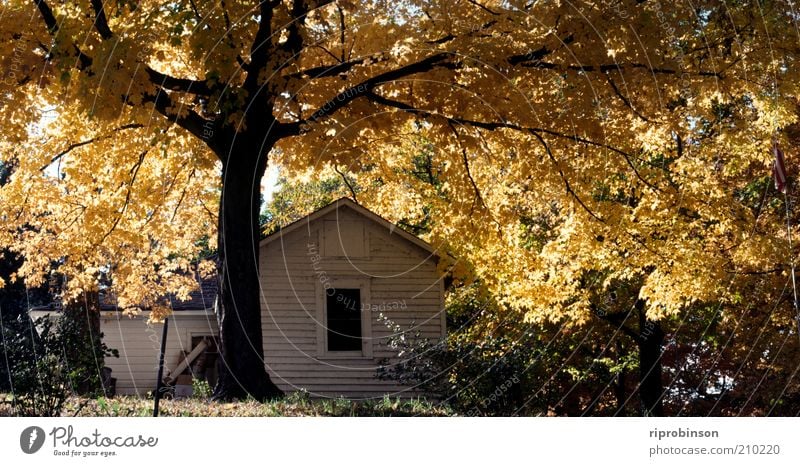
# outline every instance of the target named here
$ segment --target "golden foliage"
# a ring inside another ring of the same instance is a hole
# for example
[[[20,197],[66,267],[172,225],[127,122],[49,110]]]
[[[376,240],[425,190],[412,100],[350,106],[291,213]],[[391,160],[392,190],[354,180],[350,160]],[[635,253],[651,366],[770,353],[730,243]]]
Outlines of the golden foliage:
[[[200,4],[197,12],[186,2],[135,2],[106,7],[112,38],[104,38],[85,2],[52,5],[59,31],[48,31],[34,3],[13,1],[3,4],[1,56],[21,71],[2,83],[5,108],[0,158],[15,170],[0,196],[3,241],[27,259],[20,274],[33,285],[54,267],[69,277],[72,290],[94,285],[99,269],[109,269],[123,305],[134,305],[183,284],[177,279],[197,253],[199,239],[214,236],[219,178],[212,151],[221,156],[226,150],[204,139],[219,136],[190,125],[193,115],[244,132],[263,123],[248,118],[248,78],[255,76],[261,98],[257,102],[284,132],[270,139],[271,157],[294,175],[313,170],[346,169],[362,186],[361,201],[392,220],[406,218],[430,221],[428,239],[454,257],[458,277],[482,276],[495,296],[528,312],[529,319],[584,321],[591,311],[590,293],[617,280],[640,280],[651,318],[671,315],[697,301],[729,299],[732,275],[786,263],[785,235],[773,227],[779,206],[753,209],[741,195],[770,170],[769,139],[796,119],[798,50],[790,1],[772,1],[767,9],[753,3],[622,1],[607,5],[590,2],[411,1],[398,3],[381,1],[304,3],[313,6],[301,22],[292,17],[292,1],[275,2],[267,45],[274,51],[259,70],[247,68],[261,58],[251,45],[260,27],[249,4]],[[164,81],[158,73],[196,81],[189,86]],[[588,271],[601,271],[602,280],[587,282]],[[169,105],[156,105],[157,95],[169,95]]]

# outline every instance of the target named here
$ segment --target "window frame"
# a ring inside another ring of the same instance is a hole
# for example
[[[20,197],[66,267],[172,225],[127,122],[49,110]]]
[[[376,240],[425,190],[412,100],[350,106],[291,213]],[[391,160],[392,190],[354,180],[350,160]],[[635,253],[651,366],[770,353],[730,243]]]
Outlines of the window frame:
[[[370,311],[370,278],[364,278],[348,277],[332,279],[325,283],[317,281],[316,288],[316,305],[317,329],[316,333],[317,347],[317,358],[322,359],[373,359],[372,328]],[[345,351],[328,351],[328,317],[327,304],[328,290],[337,288],[352,289],[358,289],[360,294],[361,344],[361,350]]]

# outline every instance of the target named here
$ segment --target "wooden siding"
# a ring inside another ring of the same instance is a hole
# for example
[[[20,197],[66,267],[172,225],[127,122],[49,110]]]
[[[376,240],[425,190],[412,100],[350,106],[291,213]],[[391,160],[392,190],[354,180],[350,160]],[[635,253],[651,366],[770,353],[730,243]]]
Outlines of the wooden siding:
[[[385,358],[396,358],[397,354],[386,345],[390,330],[379,318],[382,313],[405,331],[420,332],[423,337],[437,339],[445,334],[445,322],[442,307],[442,282],[437,272],[435,259],[427,251],[352,209],[344,206],[330,213],[263,245],[260,254],[261,286],[263,314],[262,322],[266,365],[275,382],[286,392],[303,389],[315,396],[343,396],[351,398],[379,397],[388,394],[394,396],[415,396],[419,393],[376,377],[379,362]],[[361,285],[365,345],[360,355],[327,354],[324,344],[325,330],[322,308],[326,290],[338,284],[344,288]],[[341,256],[342,252],[355,251],[355,255]]]
[[[144,396],[155,388],[157,375],[159,351],[163,324],[147,324],[147,313],[131,318],[116,312],[104,312],[101,318],[101,330],[104,334],[104,340],[108,347],[119,350],[119,358],[108,357],[105,361],[106,365],[112,369],[112,376],[117,379],[117,393]],[[176,367],[183,350],[190,351],[191,340],[192,336],[210,335],[218,335],[216,318],[213,314],[200,311],[177,311],[170,317],[165,358],[165,375],[171,367]]]

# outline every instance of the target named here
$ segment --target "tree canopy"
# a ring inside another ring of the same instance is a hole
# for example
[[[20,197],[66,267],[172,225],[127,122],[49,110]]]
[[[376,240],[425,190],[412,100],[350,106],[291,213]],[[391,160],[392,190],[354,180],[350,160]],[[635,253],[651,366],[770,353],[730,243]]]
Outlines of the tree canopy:
[[[786,278],[789,250],[777,220],[784,205],[768,187],[772,139],[786,146],[786,130],[797,118],[797,15],[792,2],[663,2],[655,0],[592,2],[463,0],[381,1],[274,0],[258,2],[104,2],[97,0],[69,3],[4,1],[0,18],[0,48],[5,70],[0,91],[4,113],[0,160],[14,171],[0,193],[1,240],[25,260],[17,274],[33,286],[53,269],[68,276],[73,295],[96,284],[99,271],[110,273],[122,307],[135,307],[170,290],[189,291],[183,272],[192,265],[206,238],[218,238],[224,309],[230,309],[235,296],[248,296],[237,315],[259,320],[253,281],[227,279],[231,260],[242,273],[256,273],[252,256],[258,236],[258,186],[267,163],[277,162],[292,176],[332,169],[352,178],[362,189],[351,194],[386,217],[428,222],[427,238],[453,258],[450,271],[465,282],[478,276],[500,303],[524,310],[529,321],[582,323],[603,313],[620,282],[632,286],[648,320],[659,320],[706,302],[734,303],[743,277],[766,274],[780,282]],[[776,300],[779,287],[759,288]]]

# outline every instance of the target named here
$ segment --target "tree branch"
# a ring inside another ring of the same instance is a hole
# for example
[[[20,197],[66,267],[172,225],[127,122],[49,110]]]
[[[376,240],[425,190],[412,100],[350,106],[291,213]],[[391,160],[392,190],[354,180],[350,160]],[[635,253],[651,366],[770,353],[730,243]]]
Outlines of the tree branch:
[[[213,91],[208,82],[182,78],[176,78],[165,74],[146,66],[145,70],[151,82],[167,90],[178,91],[200,95],[209,96]],[[113,38],[114,35],[108,24],[103,4],[103,0],[91,0],[92,7],[95,13],[95,27],[102,38],[106,40]]]
[[[95,14],[95,20],[94,24],[95,28],[103,39],[106,40],[112,38],[113,34],[108,24],[103,5],[103,0],[91,0],[91,4]]]
[[[574,42],[574,35],[570,35],[561,40],[562,45],[555,49],[548,49],[547,47],[543,46],[538,49],[525,54],[512,55],[507,60],[512,66],[519,66],[530,67],[535,65],[541,63],[541,59],[557,50],[562,46],[568,45]]]
[[[105,233],[100,240],[93,245],[96,247],[103,243],[108,236],[115,230],[122,218],[130,202],[131,192],[140,168],[142,166],[145,157],[149,151],[149,148],[141,152],[138,159],[131,171],[131,177],[127,185],[126,195],[121,209],[119,213],[115,218],[110,228]]]
[[[595,65],[565,65],[542,61],[543,58],[558,49],[549,49],[546,47],[542,47],[534,51],[524,54],[512,55],[506,60],[513,66],[519,66],[529,68],[545,69],[563,71],[595,72],[608,73],[612,71],[616,71],[621,72],[626,69],[644,69],[654,74],[683,74],[684,72],[666,68],[660,68],[641,63],[618,63]],[[692,75],[722,78],[722,72],[704,71],[696,71],[688,74]],[[570,35],[562,40],[562,46],[571,44],[574,40],[574,36]]]
[[[644,121],[649,123],[649,120],[643,116],[635,109],[627,98],[622,94],[609,74],[606,74],[608,83],[611,87],[620,100],[638,117]]]
[[[600,222],[604,222],[604,220],[592,211],[583,201],[572,188],[557,159],[556,159],[549,146],[541,135],[533,131],[529,131],[543,146],[548,156],[556,168],[565,185],[565,189],[588,214]]]
[[[55,37],[59,29],[58,22],[52,10],[45,0],[32,0],[36,6],[51,36]],[[92,63],[92,59],[81,51],[77,45],[73,44],[73,47],[77,53],[79,69],[84,70],[90,67]]]
[[[653,185],[643,178],[631,160],[632,156],[626,152],[616,147],[584,138],[574,134],[570,135],[551,130],[540,128],[527,127],[507,122],[483,122],[467,119],[454,117],[450,117],[425,110],[416,108],[402,102],[396,101],[379,95],[373,92],[368,92],[364,95],[370,100],[383,105],[393,107],[407,112],[429,117],[437,117],[444,118],[455,123],[467,125],[488,130],[494,130],[503,128],[516,130],[526,132],[546,134],[560,138],[572,140],[584,144],[604,148],[612,151],[622,156],[628,165],[633,171],[639,180],[650,188],[658,191],[658,188]]]
[[[496,12],[481,4],[475,0],[466,0],[470,3],[480,8],[485,11],[494,16],[498,16],[501,14],[497,12]]]
[[[301,28],[305,26],[305,22],[307,17],[310,12],[333,2],[333,0],[292,0],[292,5],[290,13],[292,18],[287,27],[288,34],[287,39],[281,46],[282,51],[290,57],[295,57],[302,51],[304,44]],[[292,60],[287,59],[282,61],[278,68],[278,72],[291,64]]]
[[[454,134],[461,150],[462,154],[462,160],[467,177],[473,189],[476,198],[488,213],[488,209],[481,193],[473,176],[472,176],[466,148],[461,142],[458,131],[452,122],[448,121],[448,125]],[[474,213],[475,202],[474,200],[471,207],[470,214]]]
[[[58,31],[58,23],[52,10],[46,2],[45,0],[33,0],[33,2],[37,7],[50,33],[53,34]]]
[[[287,26],[288,33],[287,38],[282,47],[286,51],[293,55],[302,50],[303,44],[303,39],[300,30],[301,26],[303,26],[308,12],[308,8],[304,0],[292,0],[291,5],[291,20]]]
[[[215,91],[214,87],[210,85],[207,80],[196,80],[184,78],[178,78],[156,71],[148,66],[144,69],[148,75],[151,82],[156,85],[166,90],[183,92],[203,96],[209,96]]]
[[[173,77],[152,69],[145,65],[145,70],[151,82],[156,85],[168,90],[195,94],[205,96],[211,95],[215,89],[205,80],[196,80]],[[103,6],[102,0],[92,0],[92,6],[95,12],[95,26],[101,36],[105,40],[113,38],[113,33],[109,28]],[[53,12],[45,0],[33,0],[37,7],[47,28],[54,38],[59,31],[58,21]],[[93,64],[93,58],[81,52],[77,45],[72,44],[78,56],[78,70],[85,71]]]
[[[86,145],[102,140],[110,138],[112,134],[108,134],[72,144],[65,149],[54,156],[51,159],[48,163],[40,168],[40,171],[44,171],[48,167],[73,150]],[[111,133],[115,133],[121,131],[129,129],[135,129],[144,127],[144,125],[136,123],[132,123],[118,127],[112,130]]]
[[[726,270],[726,273],[737,275],[765,275],[780,274],[784,271],[783,267],[779,266],[769,270],[742,271],[732,270]]]
[[[432,45],[438,45],[443,44],[464,36],[470,36],[475,34],[475,33],[483,31],[494,25],[499,21],[496,20],[491,20],[484,24],[480,27],[476,29],[472,30],[465,34],[457,36],[452,34],[448,34],[438,39],[427,41],[425,42]]]
[[[266,66],[273,49],[271,41],[273,10],[280,4],[280,0],[259,0],[259,14],[260,12],[259,26],[250,49],[250,60],[245,80],[244,87],[251,96],[256,95],[258,88],[258,77],[260,73]]]
[[[193,0],[189,0],[190,6],[198,22],[198,23],[202,23],[204,20],[203,16],[200,13],[195,1]]]
[[[351,182],[347,179],[346,174],[339,169],[338,166],[334,165],[333,168],[336,173],[340,175],[344,183],[350,192],[354,202],[359,205],[359,203],[355,189]]]
[[[184,187],[178,200],[173,210],[171,217],[170,222],[174,221],[177,215],[178,211],[182,204],[186,196],[187,188]],[[186,182],[188,184],[195,175],[197,169],[192,169],[190,172]]]
[[[346,60],[345,51],[345,45],[346,39],[345,35],[346,31],[346,25],[344,11],[340,4],[336,5],[340,21],[340,36],[341,54],[340,61],[343,62]]]
[[[458,67],[457,62],[451,62],[453,55],[447,52],[441,52],[424,59],[380,74],[364,81],[341,92],[320,107],[304,121],[296,123],[297,126],[318,121],[333,114],[357,98],[369,95],[376,86],[409,76],[418,73],[429,71],[435,68],[443,68],[454,69]]]
[[[721,72],[705,71],[684,72],[666,68],[659,68],[640,63],[636,63],[589,65],[562,65],[550,62],[538,61],[530,61],[525,60],[516,65],[530,68],[545,69],[563,71],[596,72],[607,73],[613,71],[617,71],[621,72],[628,69],[643,69],[653,74],[667,74],[672,75],[684,73],[690,75],[708,77],[714,77],[720,79],[723,77]]]
[[[215,141],[213,134],[209,136],[208,126],[212,121],[204,119],[192,109],[181,109],[187,115],[181,116],[178,110],[170,97],[165,90],[160,89],[155,95],[146,95],[143,100],[154,104],[154,107],[159,113],[204,142],[213,150]]]
[[[322,78],[337,76],[352,70],[356,66],[364,64],[369,60],[373,63],[377,63],[388,60],[388,56],[383,51],[377,54],[341,62],[329,65],[321,65],[290,74],[288,77],[297,78],[307,77],[311,79]]]
[[[234,39],[232,35],[232,27],[229,14],[226,5],[225,0],[220,0],[220,5],[222,12],[226,30],[224,34],[231,49],[237,49]],[[248,64],[244,60],[238,53],[236,59],[242,70],[247,71]]]

